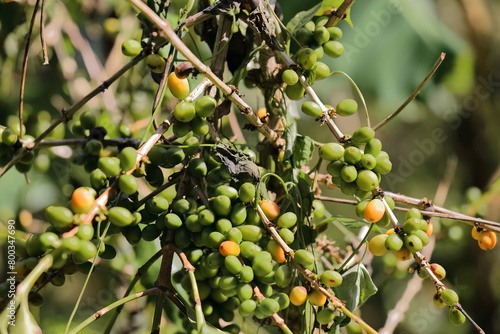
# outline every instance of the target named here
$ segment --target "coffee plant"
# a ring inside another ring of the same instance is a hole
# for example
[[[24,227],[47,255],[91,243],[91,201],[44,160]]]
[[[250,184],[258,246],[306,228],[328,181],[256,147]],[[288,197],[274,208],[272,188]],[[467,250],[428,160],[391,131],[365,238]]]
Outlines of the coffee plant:
[[[229,0],[209,1],[130,0],[126,2],[110,1],[114,12],[98,27],[115,46],[104,51],[115,59],[129,58],[128,63],[101,78],[95,56],[76,26],[59,32],[68,11],[61,3],[40,1],[22,4],[26,10],[33,4],[21,74],[19,113],[1,126],[1,178],[13,168],[28,180],[32,172],[43,174],[56,165],[70,167],[74,175],[60,184],[65,200],[57,200],[33,213],[40,227],[6,223],[5,248],[9,253],[7,280],[1,284],[0,333],[42,333],[38,309],[42,306],[50,283],[64,293],[69,281],[81,283],[71,315],[57,333],[86,333],[90,324],[101,333],[123,332],[180,333],[249,333],[253,331],[295,333],[377,333],[360,307],[378,291],[370,262],[380,255],[419,279],[431,281],[435,290],[426,297],[433,313],[446,306],[453,326],[469,322],[476,332],[482,333],[481,324],[466,313],[473,306],[462,303],[444,266],[429,259],[436,240],[434,229],[438,218],[471,225],[471,237],[483,251],[495,248],[499,223],[434,204],[431,200],[410,197],[381,188],[381,182],[394,166],[377,132],[412,100],[445,59],[444,52],[402,108],[374,126],[361,91],[347,74],[333,70],[336,60],[349,50],[342,32],[352,28],[351,11],[363,10],[363,2],[324,0],[284,23],[279,5],[274,1]],[[26,85],[29,48],[34,43],[35,17],[40,17],[41,54],[52,70],[70,83],[62,99],[52,103],[63,106],[57,117],[35,105],[23,105],[31,99]],[[113,300],[103,307],[91,303],[92,311],[75,317],[85,294],[93,292],[96,277],[119,277]],[[354,94],[331,106],[324,103],[314,88],[326,84],[335,95],[333,75],[342,74],[352,83]],[[68,45],[80,44],[84,64],[96,83],[93,89],[75,80],[76,65]],[[298,123],[305,118],[315,122],[315,131],[330,139],[326,142],[298,133]],[[350,134],[344,133],[338,119],[358,114],[364,123]],[[243,89],[256,92],[262,108],[252,109]],[[130,12],[135,10],[141,31],[130,31]],[[52,65],[63,58],[71,62],[58,73]],[[350,217],[337,215],[337,207],[350,205]],[[139,325],[127,320],[139,314],[145,318]],[[87,2],[79,1],[65,5],[86,8]],[[119,96],[105,91],[117,84]],[[2,4],[2,11],[7,11],[16,4]],[[322,194],[331,188],[335,197]],[[66,106],[65,99],[74,99],[74,103]],[[105,100],[95,104],[102,92]],[[15,36],[22,41],[23,30]],[[146,113],[133,111],[140,106]],[[334,234],[329,227],[338,226]]]

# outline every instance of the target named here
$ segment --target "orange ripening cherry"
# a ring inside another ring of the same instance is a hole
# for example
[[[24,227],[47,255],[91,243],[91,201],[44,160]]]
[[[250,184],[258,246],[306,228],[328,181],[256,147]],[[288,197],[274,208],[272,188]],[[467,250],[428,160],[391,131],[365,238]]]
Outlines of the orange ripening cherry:
[[[296,286],[291,290],[290,295],[290,301],[293,305],[298,306],[302,305],[307,299],[308,296],[306,288],[303,286]]]
[[[497,241],[497,237],[494,231],[484,230],[480,232],[479,231],[479,236],[478,243],[479,247],[483,250],[489,250],[493,249],[496,245]]]
[[[280,214],[280,209],[279,207],[275,202],[267,200],[262,200],[259,204],[260,207],[266,216],[269,220],[273,220],[277,218]]]
[[[286,261],[286,259],[284,251],[278,243],[274,240],[270,240],[267,245],[267,250],[272,256],[273,260],[277,262],[278,263],[282,263]]]
[[[79,214],[85,214],[89,212],[93,206],[95,201],[94,195],[89,189],[84,187],[80,187],[75,190],[71,196],[70,205],[73,212]]]
[[[404,261],[409,260],[412,256],[411,252],[405,247],[403,246],[399,251],[395,252],[394,253],[394,254],[399,261]]]
[[[189,94],[190,92],[189,81],[185,78],[182,79],[178,77],[175,73],[176,72],[171,72],[168,76],[167,81],[167,85],[172,94],[173,95],[177,98],[182,100],[186,98]]]
[[[238,244],[233,241],[227,240],[229,241],[225,241],[220,244],[219,249],[220,254],[224,256],[225,257],[231,255],[238,256],[240,253],[240,248]]]
[[[479,240],[480,232],[483,230],[477,230],[479,229],[475,226],[472,227],[471,235],[474,240]]]
[[[256,115],[263,123],[267,123],[269,115],[266,108],[261,108],[257,110]]]
[[[432,235],[433,231],[433,225],[429,220],[427,228],[425,232],[429,237]]]
[[[326,303],[326,299],[327,299],[325,295],[318,290],[316,289],[309,293],[308,298],[309,302],[313,305],[318,306],[322,306]]]
[[[383,216],[385,212],[385,208],[383,202],[379,199],[372,199],[366,206],[364,212],[364,218],[369,222],[374,223],[379,221]]]

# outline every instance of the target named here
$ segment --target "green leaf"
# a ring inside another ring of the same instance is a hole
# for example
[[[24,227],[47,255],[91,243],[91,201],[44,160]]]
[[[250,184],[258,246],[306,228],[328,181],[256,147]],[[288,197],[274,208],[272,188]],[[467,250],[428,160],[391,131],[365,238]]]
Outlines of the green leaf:
[[[344,1],[345,0],[323,0],[320,7],[315,14],[315,16],[319,16],[324,15],[325,12],[329,12],[333,9],[337,9]],[[351,27],[352,28],[353,26],[350,15],[350,12],[351,8],[349,8],[346,13],[346,17],[345,20]]]
[[[378,289],[373,282],[367,270],[363,264],[357,264],[346,271],[343,275],[343,282],[340,286],[333,288],[335,295],[346,303],[346,308],[351,311],[360,306],[371,296],[376,293]]]
[[[297,136],[297,125],[295,119],[292,117],[287,113],[285,116],[287,124],[284,135],[286,142],[285,150],[284,155],[284,160],[286,160],[293,156],[295,142],[298,137]]]
[[[310,160],[314,151],[314,142],[308,135],[303,137],[296,137],[295,144],[293,150],[293,162],[294,168],[300,169],[303,166]]]
[[[293,35],[295,31],[303,26],[315,16],[317,11],[319,10],[321,4],[318,4],[306,11],[302,11],[296,14],[289,22],[286,26],[287,30]]]

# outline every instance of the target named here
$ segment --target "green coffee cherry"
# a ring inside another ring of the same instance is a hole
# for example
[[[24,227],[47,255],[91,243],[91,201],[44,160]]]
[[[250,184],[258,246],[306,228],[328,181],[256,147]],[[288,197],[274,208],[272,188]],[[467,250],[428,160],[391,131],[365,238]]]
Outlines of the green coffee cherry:
[[[155,73],[163,73],[165,69],[166,64],[165,59],[157,54],[151,54],[147,56],[146,61],[147,64],[151,71]]]
[[[180,121],[181,122],[189,122],[193,120],[196,115],[196,112],[195,107],[192,103],[184,101],[180,101],[174,108],[173,114],[176,120]]]
[[[113,225],[120,227],[122,227],[130,225],[135,221],[135,217],[132,215],[130,211],[125,208],[121,207],[113,207],[108,210],[108,212],[107,217]]]
[[[320,279],[322,283],[326,285],[331,287],[335,287],[341,285],[343,280],[343,279],[342,275],[338,272],[333,270],[326,270],[320,275]]]
[[[314,264],[314,255],[310,252],[301,248],[294,253],[294,260],[298,263],[306,267],[311,265]]]
[[[243,267],[242,263],[240,261],[237,256],[232,255],[228,255],[224,260],[224,265],[226,269],[230,273],[234,275],[236,275],[240,273]]]
[[[289,286],[293,277],[291,268],[287,265],[283,265],[279,266],[275,273],[275,279],[276,285],[283,288]]]
[[[296,85],[299,79],[298,75],[294,70],[288,69],[282,72],[282,79],[285,84],[290,85]]]
[[[357,178],[358,174],[356,167],[352,165],[347,165],[342,168],[340,175],[342,179],[343,180],[348,183],[354,182]]]
[[[262,228],[258,226],[252,225],[243,225],[239,227],[240,231],[242,234],[242,239],[245,241],[258,242],[262,237]]]
[[[333,58],[337,58],[341,56],[343,54],[345,50],[343,44],[337,41],[328,41],[323,45],[324,51],[327,55]]]
[[[380,153],[382,149],[382,144],[380,140],[376,138],[372,138],[365,146],[364,151],[365,154],[369,154],[375,157],[377,157]]]
[[[327,324],[331,322],[332,322],[335,317],[335,311],[329,308],[326,308],[317,313],[316,317],[316,321],[321,324]]]
[[[133,194],[137,191],[138,187],[137,179],[134,176],[130,175],[122,174],[118,180],[119,190],[128,195],[132,195]]]
[[[279,217],[277,223],[278,227],[285,228],[290,228],[294,226],[297,222],[297,217],[295,213],[291,212],[286,212]]]
[[[199,178],[206,176],[207,172],[207,166],[204,160],[199,158],[195,158],[190,161],[187,168],[188,172],[194,177]]]
[[[336,40],[342,38],[343,34],[342,30],[338,27],[334,26],[335,27],[329,27],[327,28],[330,35],[330,39],[332,40]]]
[[[378,177],[373,171],[369,170],[363,170],[359,171],[358,176],[356,180],[356,184],[361,190],[366,191],[371,191],[377,188],[379,184],[379,180]]]
[[[127,171],[131,170],[135,166],[137,154],[136,150],[132,147],[126,147],[120,152],[119,156],[120,162],[120,166],[122,170]]]
[[[341,101],[337,104],[337,105],[335,109],[336,114],[343,117],[349,116],[353,114],[357,111],[358,107],[358,105],[356,101],[352,99],[346,99]],[[370,152],[365,152],[368,153]]]
[[[321,117],[323,114],[323,112],[321,108],[317,103],[311,101],[307,101],[303,103],[301,107],[301,111],[307,115],[314,117]]]
[[[196,100],[195,105],[196,115],[200,117],[208,117],[212,116],[215,111],[217,104],[216,100],[212,97],[208,95],[206,95]]]
[[[393,233],[388,236],[385,242],[385,247],[389,250],[393,252],[397,252],[398,251],[402,248],[403,244],[403,240],[402,239],[397,233]]]
[[[251,266],[244,266],[240,272],[239,274],[240,280],[243,283],[248,283],[252,282],[254,278],[254,274],[253,270]]]
[[[455,307],[453,307],[449,309],[449,319],[452,324],[456,326],[462,325],[466,320],[466,317]]]
[[[299,100],[303,98],[305,93],[305,89],[303,87],[300,83],[298,83],[294,85],[287,85],[286,89],[285,87],[285,92],[289,99],[294,100]]]
[[[216,196],[223,195],[228,197],[231,201],[235,201],[239,196],[239,194],[238,190],[233,187],[225,185],[221,185],[216,188],[215,193]]]
[[[68,208],[60,206],[48,206],[45,211],[45,217],[50,224],[58,231],[65,231],[73,222],[73,213]]]
[[[256,190],[254,185],[248,182],[241,185],[238,191],[238,196],[240,200],[244,203],[246,203],[250,202],[255,198],[255,194]]]
[[[108,177],[114,177],[119,175],[121,171],[120,163],[120,159],[116,157],[101,157],[98,161],[98,168]]]
[[[123,42],[121,46],[122,53],[126,56],[130,57],[134,57],[140,54],[142,50],[141,43],[135,40],[129,39]]]
[[[343,157],[345,151],[344,146],[343,146],[337,143],[327,143],[322,146],[321,147],[319,151],[320,156],[322,159],[330,161],[334,161],[339,159]]]
[[[350,146],[346,148],[345,149],[344,154],[344,158],[345,162],[352,165],[356,164],[361,161],[362,153],[359,148],[358,148],[354,146]]]
[[[290,244],[293,243],[294,239],[294,234],[290,229],[286,228],[280,228],[278,232],[282,239],[284,240],[286,244]]]
[[[315,80],[318,81],[326,78],[330,76],[330,69],[328,65],[322,62],[316,62],[312,69],[312,71],[315,76]]]
[[[322,27],[317,27],[313,34],[314,39],[315,39],[318,44],[323,44],[330,40],[330,34],[326,27],[320,26]]]
[[[450,289],[445,289],[441,291],[441,298],[444,303],[449,306],[452,306],[458,303],[459,302],[459,298],[457,293],[454,290]]]
[[[253,313],[257,306],[257,303],[253,300],[249,299],[244,301],[239,305],[238,310],[239,314],[243,317],[245,317],[250,315]]]
[[[413,234],[409,234],[411,235],[408,235],[403,238],[404,242],[404,246],[411,252],[415,252],[420,251],[423,247],[422,241],[421,241],[419,237]]]
[[[374,138],[375,132],[371,127],[362,127],[354,132],[351,138],[353,142],[354,142],[358,144],[363,144],[367,143]]]
[[[229,197],[224,195],[220,195],[210,199],[210,203],[212,207],[212,208],[217,216],[227,217],[230,214],[231,210],[231,201]]]
[[[374,169],[376,165],[376,158],[370,154],[363,154],[360,161],[361,166],[365,169],[370,170]]]

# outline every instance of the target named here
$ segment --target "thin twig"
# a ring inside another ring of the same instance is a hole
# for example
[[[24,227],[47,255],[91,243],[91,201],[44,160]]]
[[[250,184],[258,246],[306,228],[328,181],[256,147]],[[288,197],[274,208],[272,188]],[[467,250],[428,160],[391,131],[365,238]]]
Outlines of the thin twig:
[[[345,18],[350,7],[354,4],[355,0],[346,0],[334,11],[326,24],[327,27],[334,26],[336,26],[339,22]]]
[[[385,119],[380,122],[373,127],[374,131],[378,129],[398,115],[420,92],[424,86],[429,80],[433,75],[439,67],[443,61],[446,55],[443,51],[427,75],[415,90],[401,106],[394,112]]]
[[[49,61],[47,53],[47,49],[45,39],[45,6],[46,0],[42,0],[40,15],[40,36],[41,44],[43,59],[43,65],[48,65]]]
[[[34,7],[30,23],[28,32],[26,36],[26,44],[24,52],[22,68],[20,88],[19,99],[19,138],[22,138],[23,134],[23,118],[24,96],[25,88],[27,71],[29,52],[31,37],[33,31],[36,14],[37,14],[40,1],[41,0],[37,0]]]

